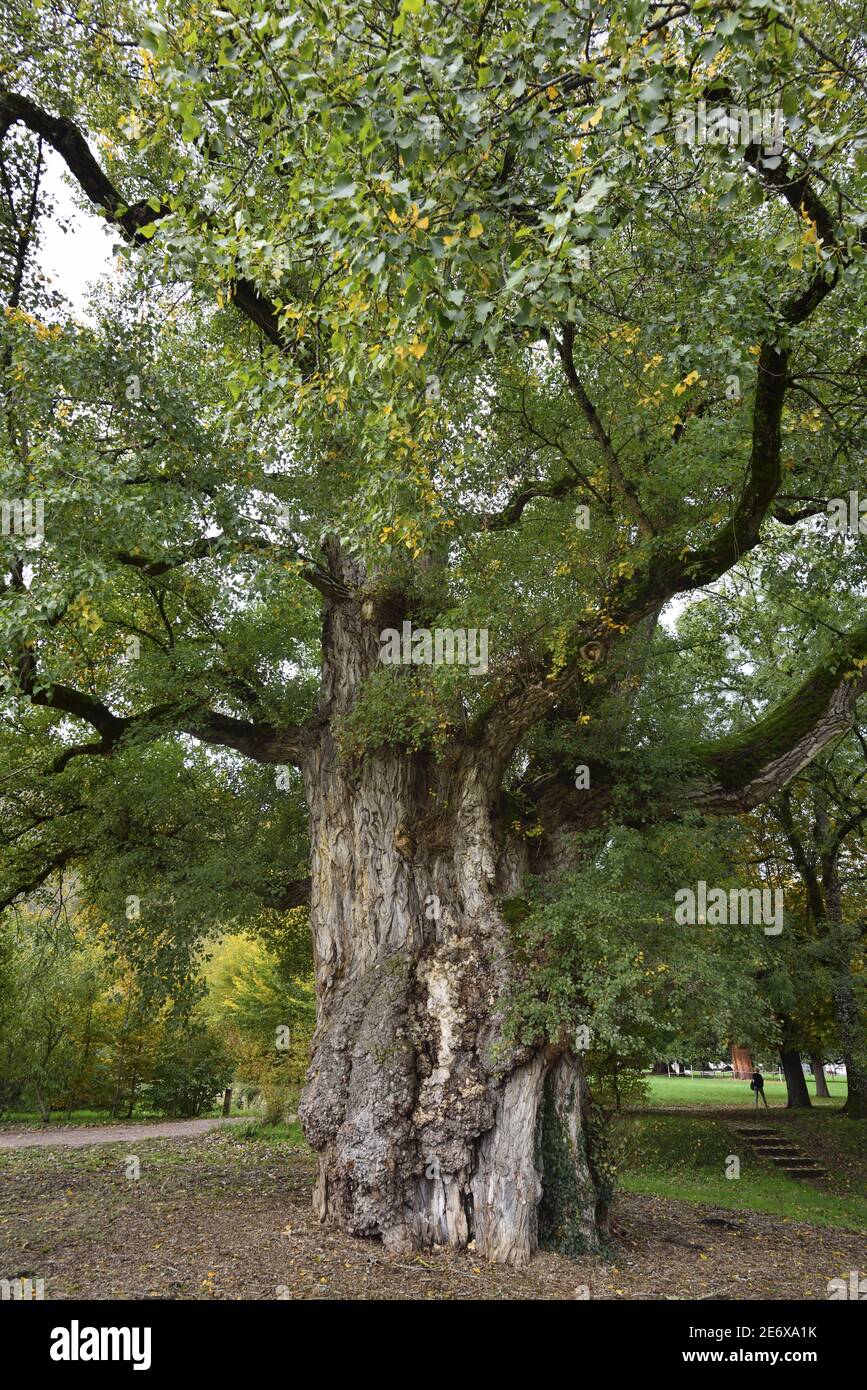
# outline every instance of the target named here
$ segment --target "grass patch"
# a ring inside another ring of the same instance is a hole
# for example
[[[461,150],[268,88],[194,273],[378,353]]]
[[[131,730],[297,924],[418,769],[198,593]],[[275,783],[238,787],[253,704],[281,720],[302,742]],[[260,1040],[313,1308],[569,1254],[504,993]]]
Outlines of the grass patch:
[[[269,1124],[262,1120],[250,1119],[247,1123],[234,1125],[221,1132],[230,1142],[246,1143],[250,1142],[274,1144],[285,1144],[294,1147],[308,1147],[300,1124],[297,1120],[286,1123]]]
[[[111,1117],[108,1110],[81,1109],[51,1112],[47,1125],[36,1111],[5,1111],[0,1119],[0,1130],[35,1129],[66,1127],[104,1126],[114,1124],[121,1125],[157,1122],[171,1118],[150,1108],[136,1106],[131,1116]],[[207,1114],[220,1113],[215,1110]]]
[[[846,1122],[818,1114],[813,1122],[823,1126],[811,1136],[820,1139],[824,1162],[833,1173],[825,1191],[766,1166],[723,1120],[699,1117],[644,1114],[622,1115],[615,1128],[622,1150],[619,1184],[626,1190],[737,1210],[752,1210],[827,1227],[842,1227],[867,1231],[867,1197],[853,1165],[850,1181],[841,1177],[840,1166],[849,1167],[849,1160],[839,1156],[835,1130],[847,1128]],[[740,1158],[740,1178],[726,1179],[726,1158],[734,1153]],[[817,1146],[799,1132],[798,1139],[808,1153],[816,1153]]]
[[[143,1104],[136,1104],[131,1115],[112,1116],[107,1109],[76,1109],[72,1111],[53,1111],[46,1126],[38,1112],[31,1110],[7,1110],[0,1115],[0,1132],[6,1130],[119,1125],[166,1122],[190,1117],[171,1115]],[[231,1117],[248,1118],[254,1124],[261,1112],[243,1106],[235,1098],[229,1113]],[[289,1113],[296,1112],[300,1095],[300,1087],[292,1087],[287,1091],[286,1108]],[[222,1099],[202,1111],[200,1115],[192,1118],[218,1118],[223,1116]]]
[[[0,1183],[16,1176],[28,1175],[35,1179],[61,1173],[71,1176],[89,1174],[115,1174],[121,1186],[126,1186],[125,1168],[128,1156],[133,1153],[141,1157],[143,1174],[148,1175],[159,1169],[193,1168],[203,1175],[226,1165],[260,1163],[269,1147],[278,1155],[301,1150],[297,1156],[309,1157],[311,1152],[297,1123],[267,1125],[261,1121],[252,1120],[247,1124],[228,1126],[191,1139],[156,1138],[72,1148],[62,1147],[36,1147],[0,1151]]]
[[[754,1093],[750,1091],[748,1081],[735,1080],[731,1076],[708,1078],[645,1076],[649,1089],[649,1105],[662,1107],[677,1106],[697,1107],[754,1106]],[[829,1078],[830,1099],[818,1099],[815,1095],[815,1084],[809,1077],[806,1084],[813,1103],[819,1108],[830,1109],[840,1108],[847,1098],[846,1080]],[[785,1107],[787,1096],[786,1083],[765,1077],[765,1093],[769,1108]]]

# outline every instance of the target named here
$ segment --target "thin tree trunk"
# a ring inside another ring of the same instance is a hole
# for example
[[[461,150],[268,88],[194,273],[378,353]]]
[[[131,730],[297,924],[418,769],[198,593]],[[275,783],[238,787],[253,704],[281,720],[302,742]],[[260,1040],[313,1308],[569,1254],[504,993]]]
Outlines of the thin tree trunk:
[[[812,1108],[811,1102],[801,1061],[800,1052],[788,1048],[781,1048],[780,1055],[787,1088],[787,1108]]]
[[[865,1039],[864,1030],[851,980],[848,975],[839,979],[833,991],[834,1010],[839,1029],[843,1055],[847,1076],[847,1099],[841,1113],[856,1119],[867,1119],[867,1066],[864,1061],[865,1051]]]
[[[122,1094],[123,1075],[126,1058],[127,1030],[131,1007],[131,991],[128,990],[125,1006],[124,1015],[119,1044],[118,1067],[115,1087],[110,1109],[110,1118],[116,1119]]]
[[[90,1056],[92,1035],[93,998],[88,1003],[84,1037],[84,1045],[75,1078],[70,1087],[67,1113],[72,1113],[82,1080],[85,1075]]]
[[[34,1086],[34,1091],[42,1125],[45,1126],[49,1125],[51,1111],[49,1106],[44,1099],[42,1088],[38,1086]]]
[[[823,857],[823,883],[828,917],[833,927],[836,962],[835,981],[832,991],[833,1007],[839,1030],[841,1046],[847,1073],[847,1101],[841,1113],[851,1118],[867,1119],[867,1039],[852,980],[851,943],[843,933],[843,902],[839,866],[840,843]],[[827,811],[821,805],[819,813],[823,827],[827,822]]]
[[[131,1118],[133,1113],[136,1093],[139,1078],[138,1067],[144,1045],[143,1039],[139,1037],[131,1065],[132,1068],[129,1083],[129,1092],[127,1112],[127,1118]]]
[[[823,1061],[821,1057],[815,1055],[811,1055],[810,1061],[815,1080],[816,1094],[817,1098],[829,1098],[830,1096],[825,1075]]]

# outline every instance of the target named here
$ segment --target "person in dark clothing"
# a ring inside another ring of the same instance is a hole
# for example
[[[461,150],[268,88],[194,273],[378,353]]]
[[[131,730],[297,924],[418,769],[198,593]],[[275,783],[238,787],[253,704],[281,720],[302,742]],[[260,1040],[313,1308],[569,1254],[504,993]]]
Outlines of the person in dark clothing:
[[[760,1095],[767,1109],[768,1105],[764,1090],[764,1083],[763,1078],[760,1072],[755,1070],[750,1085],[755,1094],[755,1105],[758,1107]]]

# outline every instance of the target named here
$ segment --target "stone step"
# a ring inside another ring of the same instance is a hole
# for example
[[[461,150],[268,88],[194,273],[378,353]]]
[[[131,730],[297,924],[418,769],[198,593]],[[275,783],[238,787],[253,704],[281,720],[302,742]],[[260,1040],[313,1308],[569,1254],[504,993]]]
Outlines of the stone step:
[[[736,1133],[749,1141],[757,1154],[772,1162],[778,1168],[794,1179],[807,1179],[820,1180],[828,1177],[828,1172],[814,1161],[808,1158],[793,1144],[776,1131],[757,1126],[737,1126]]]

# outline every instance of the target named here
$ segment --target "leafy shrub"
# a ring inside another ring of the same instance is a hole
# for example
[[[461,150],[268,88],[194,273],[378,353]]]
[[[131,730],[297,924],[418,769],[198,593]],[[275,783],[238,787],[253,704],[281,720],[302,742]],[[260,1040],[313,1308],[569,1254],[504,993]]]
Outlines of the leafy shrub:
[[[170,1052],[159,1061],[148,1089],[149,1098],[155,1108],[170,1116],[183,1117],[196,1117],[212,1106],[216,1097],[232,1080],[233,1065],[218,1039],[204,1030],[180,1034]]]

